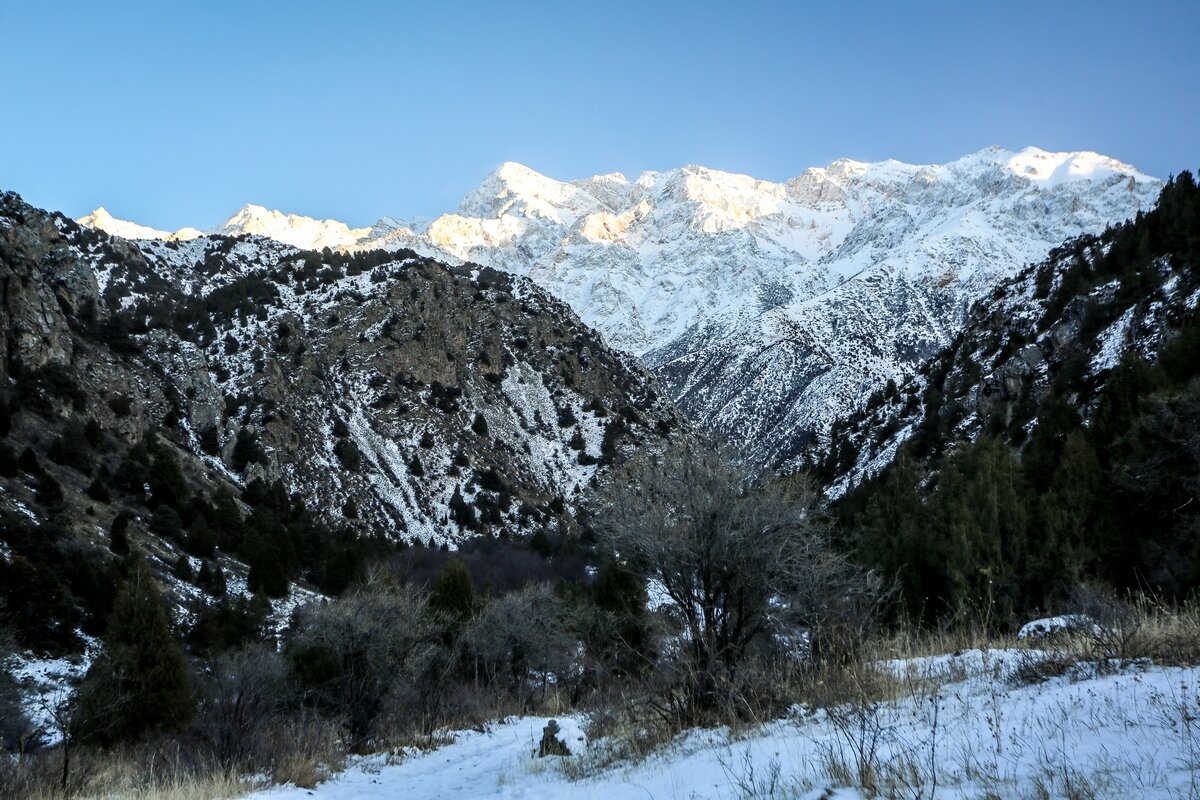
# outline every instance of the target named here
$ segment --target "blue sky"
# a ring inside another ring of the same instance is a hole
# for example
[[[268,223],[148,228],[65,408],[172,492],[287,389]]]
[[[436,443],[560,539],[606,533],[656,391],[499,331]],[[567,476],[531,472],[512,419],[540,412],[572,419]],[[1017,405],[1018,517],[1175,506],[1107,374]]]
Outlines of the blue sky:
[[[956,2],[722,3],[352,2],[246,2],[0,3],[0,39],[6,73],[0,86],[0,188],[17,190],[32,202],[77,216],[100,204],[118,216],[159,227],[212,226],[246,202],[366,225],[382,215],[434,215],[450,209],[497,164],[513,159],[559,179],[697,164],[779,180],[840,157],[938,163],[990,145],[1098,150],[1161,176],[1200,165],[1200,2]]]

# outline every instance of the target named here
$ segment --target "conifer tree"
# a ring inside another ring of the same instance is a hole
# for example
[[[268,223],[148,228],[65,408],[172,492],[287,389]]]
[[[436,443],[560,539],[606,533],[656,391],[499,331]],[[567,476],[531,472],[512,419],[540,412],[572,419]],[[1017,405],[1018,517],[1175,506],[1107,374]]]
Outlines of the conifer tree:
[[[472,580],[469,572],[464,563],[455,557],[446,562],[433,583],[430,591],[429,604],[432,609],[440,611],[461,622],[469,618],[474,610],[475,601]]]
[[[472,430],[481,437],[486,437],[489,432],[488,424],[486,419],[482,413],[476,413],[472,426]]]
[[[193,712],[193,702],[183,653],[169,626],[166,607],[149,568],[140,561],[134,564],[115,602],[104,638],[104,649],[89,669],[78,690],[74,734],[81,739],[104,745],[136,740],[154,732],[177,730],[189,721]]]
[[[110,551],[119,556],[129,555],[130,549],[127,531],[131,516],[128,511],[121,511],[115,517],[112,524],[110,534]]]

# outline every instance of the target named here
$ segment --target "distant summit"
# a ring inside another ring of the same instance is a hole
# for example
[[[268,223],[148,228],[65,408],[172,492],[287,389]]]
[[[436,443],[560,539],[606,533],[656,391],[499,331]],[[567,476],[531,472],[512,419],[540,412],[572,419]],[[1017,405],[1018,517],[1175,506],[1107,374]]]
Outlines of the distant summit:
[[[1125,220],[1152,206],[1163,183],[1127,164],[1093,152],[1049,152],[1032,146],[1016,152],[993,146],[941,165],[841,159],[779,183],[694,165],[627,178],[619,173],[561,182],[515,162],[503,163],[463,198],[457,210],[427,222],[384,218],[368,229],[246,206],[213,233],[258,235],[306,248],[411,250],[452,264],[474,262],[530,278],[567,303],[615,347],[638,355],[656,370],[674,399],[697,420],[745,447],[751,459],[765,464],[785,461],[888,380],[901,380],[958,334],[970,304],[1063,242]],[[138,236],[162,233],[132,225]]]

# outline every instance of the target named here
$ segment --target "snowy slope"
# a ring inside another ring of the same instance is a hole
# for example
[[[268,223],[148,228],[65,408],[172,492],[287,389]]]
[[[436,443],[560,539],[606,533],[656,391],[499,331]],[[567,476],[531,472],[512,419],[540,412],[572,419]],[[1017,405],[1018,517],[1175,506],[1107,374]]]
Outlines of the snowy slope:
[[[612,346],[643,356],[686,413],[746,447],[750,458],[764,464],[784,462],[889,379],[901,379],[955,336],[972,301],[1067,239],[1122,221],[1153,204],[1162,182],[1110,158],[1091,152],[1053,153],[1030,147],[1016,153],[992,147],[939,166],[841,160],[780,183],[693,166],[644,174],[632,181],[617,173],[563,183],[511,162],[502,165],[463,199],[457,211],[423,223],[383,218],[373,227],[356,229],[257,209],[252,222],[236,215],[222,232],[258,233],[305,247],[329,245],[353,250],[406,248],[452,263],[469,260],[528,277],[567,303]]]
[[[886,665],[908,676],[904,699],[854,710],[803,714],[734,736],[718,731],[691,733],[663,752],[637,764],[620,763],[599,769],[589,766],[587,753],[568,762],[533,757],[546,718],[521,718],[482,732],[461,732],[453,744],[431,752],[388,759],[372,756],[314,790],[282,787],[251,796],[259,800],[336,800],[386,798],[558,798],[562,800],[644,797],[659,800],[703,798],[860,798],[869,796],[852,787],[860,763],[874,767],[882,796],[935,798],[1114,797],[1170,798],[1195,796],[1200,733],[1196,723],[1200,671],[1195,668],[1135,668],[1098,677],[1084,669],[1031,686],[1012,680],[1015,672],[1040,656],[1036,651],[972,651]]]
[[[247,204],[210,233],[229,236],[246,235],[263,236],[295,247],[308,250],[337,249],[347,247],[367,235],[369,228],[350,229],[346,224],[333,220],[321,220],[267,209],[262,206]]]
[[[580,496],[602,470],[636,448],[652,446],[683,423],[655,380],[634,358],[610,348],[563,303],[527,279],[486,268],[443,265],[404,251],[351,254],[304,251],[264,236],[204,236],[188,241],[122,240],[28,206],[15,195],[0,194],[0,240],[15,242],[0,260],[22,290],[8,299],[21,314],[0,327],[0,340],[34,369],[50,362],[76,364],[89,381],[90,415],[110,420],[109,396],[130,396],[145,412],[141,418],[193,460],[198,472],[212,472],[236,487],[277,481],[329,525],[448,546],[475,535],[569,529]],[[93,309],[104,327],[84,347],[71,336],[81,326],[69,315],[76,309]],[[28,488],[23,485],[0,508],[30,517]],[[83,350],[123,370],[116,377],[81,360]],[[123,353],[137,354],[131,366],[110,352],[113,331]],[[64,295],[47,305],[51,283]],[[52,247],[56,261],[38,268]]]
[[[464,199],[458,213],[402,230],[396,244],[482,263],[527,275],[566,301],[613,345],[643,356],[688,415],[746,447],[748,457],[761,464],[782,463],[890,379],[901,379],[958,333],[970,303],[1063,241],[1125,219],[1152,205],[1162,184],[1131,167],[1094,153],[1050,153],[1031,147],[1017,153],[993,147],[940,166],[841,160],[780,184],[693,166],[629,180],[614,174],[564,184],[507,163]],[[388,233],[359,242],[356,247],[391,246]]]

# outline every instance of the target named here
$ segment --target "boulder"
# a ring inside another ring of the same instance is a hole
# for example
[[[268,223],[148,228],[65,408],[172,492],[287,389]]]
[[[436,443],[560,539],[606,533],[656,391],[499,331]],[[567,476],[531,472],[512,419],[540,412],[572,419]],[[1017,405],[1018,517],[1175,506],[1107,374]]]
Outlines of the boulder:
[[[560,724],[557,720],[551,719],[544,728],[542,737],[537,753],[538,757],[555,756],[567,756],[578,755],[587,749],[587,736],[574,720],[565,720]]]

